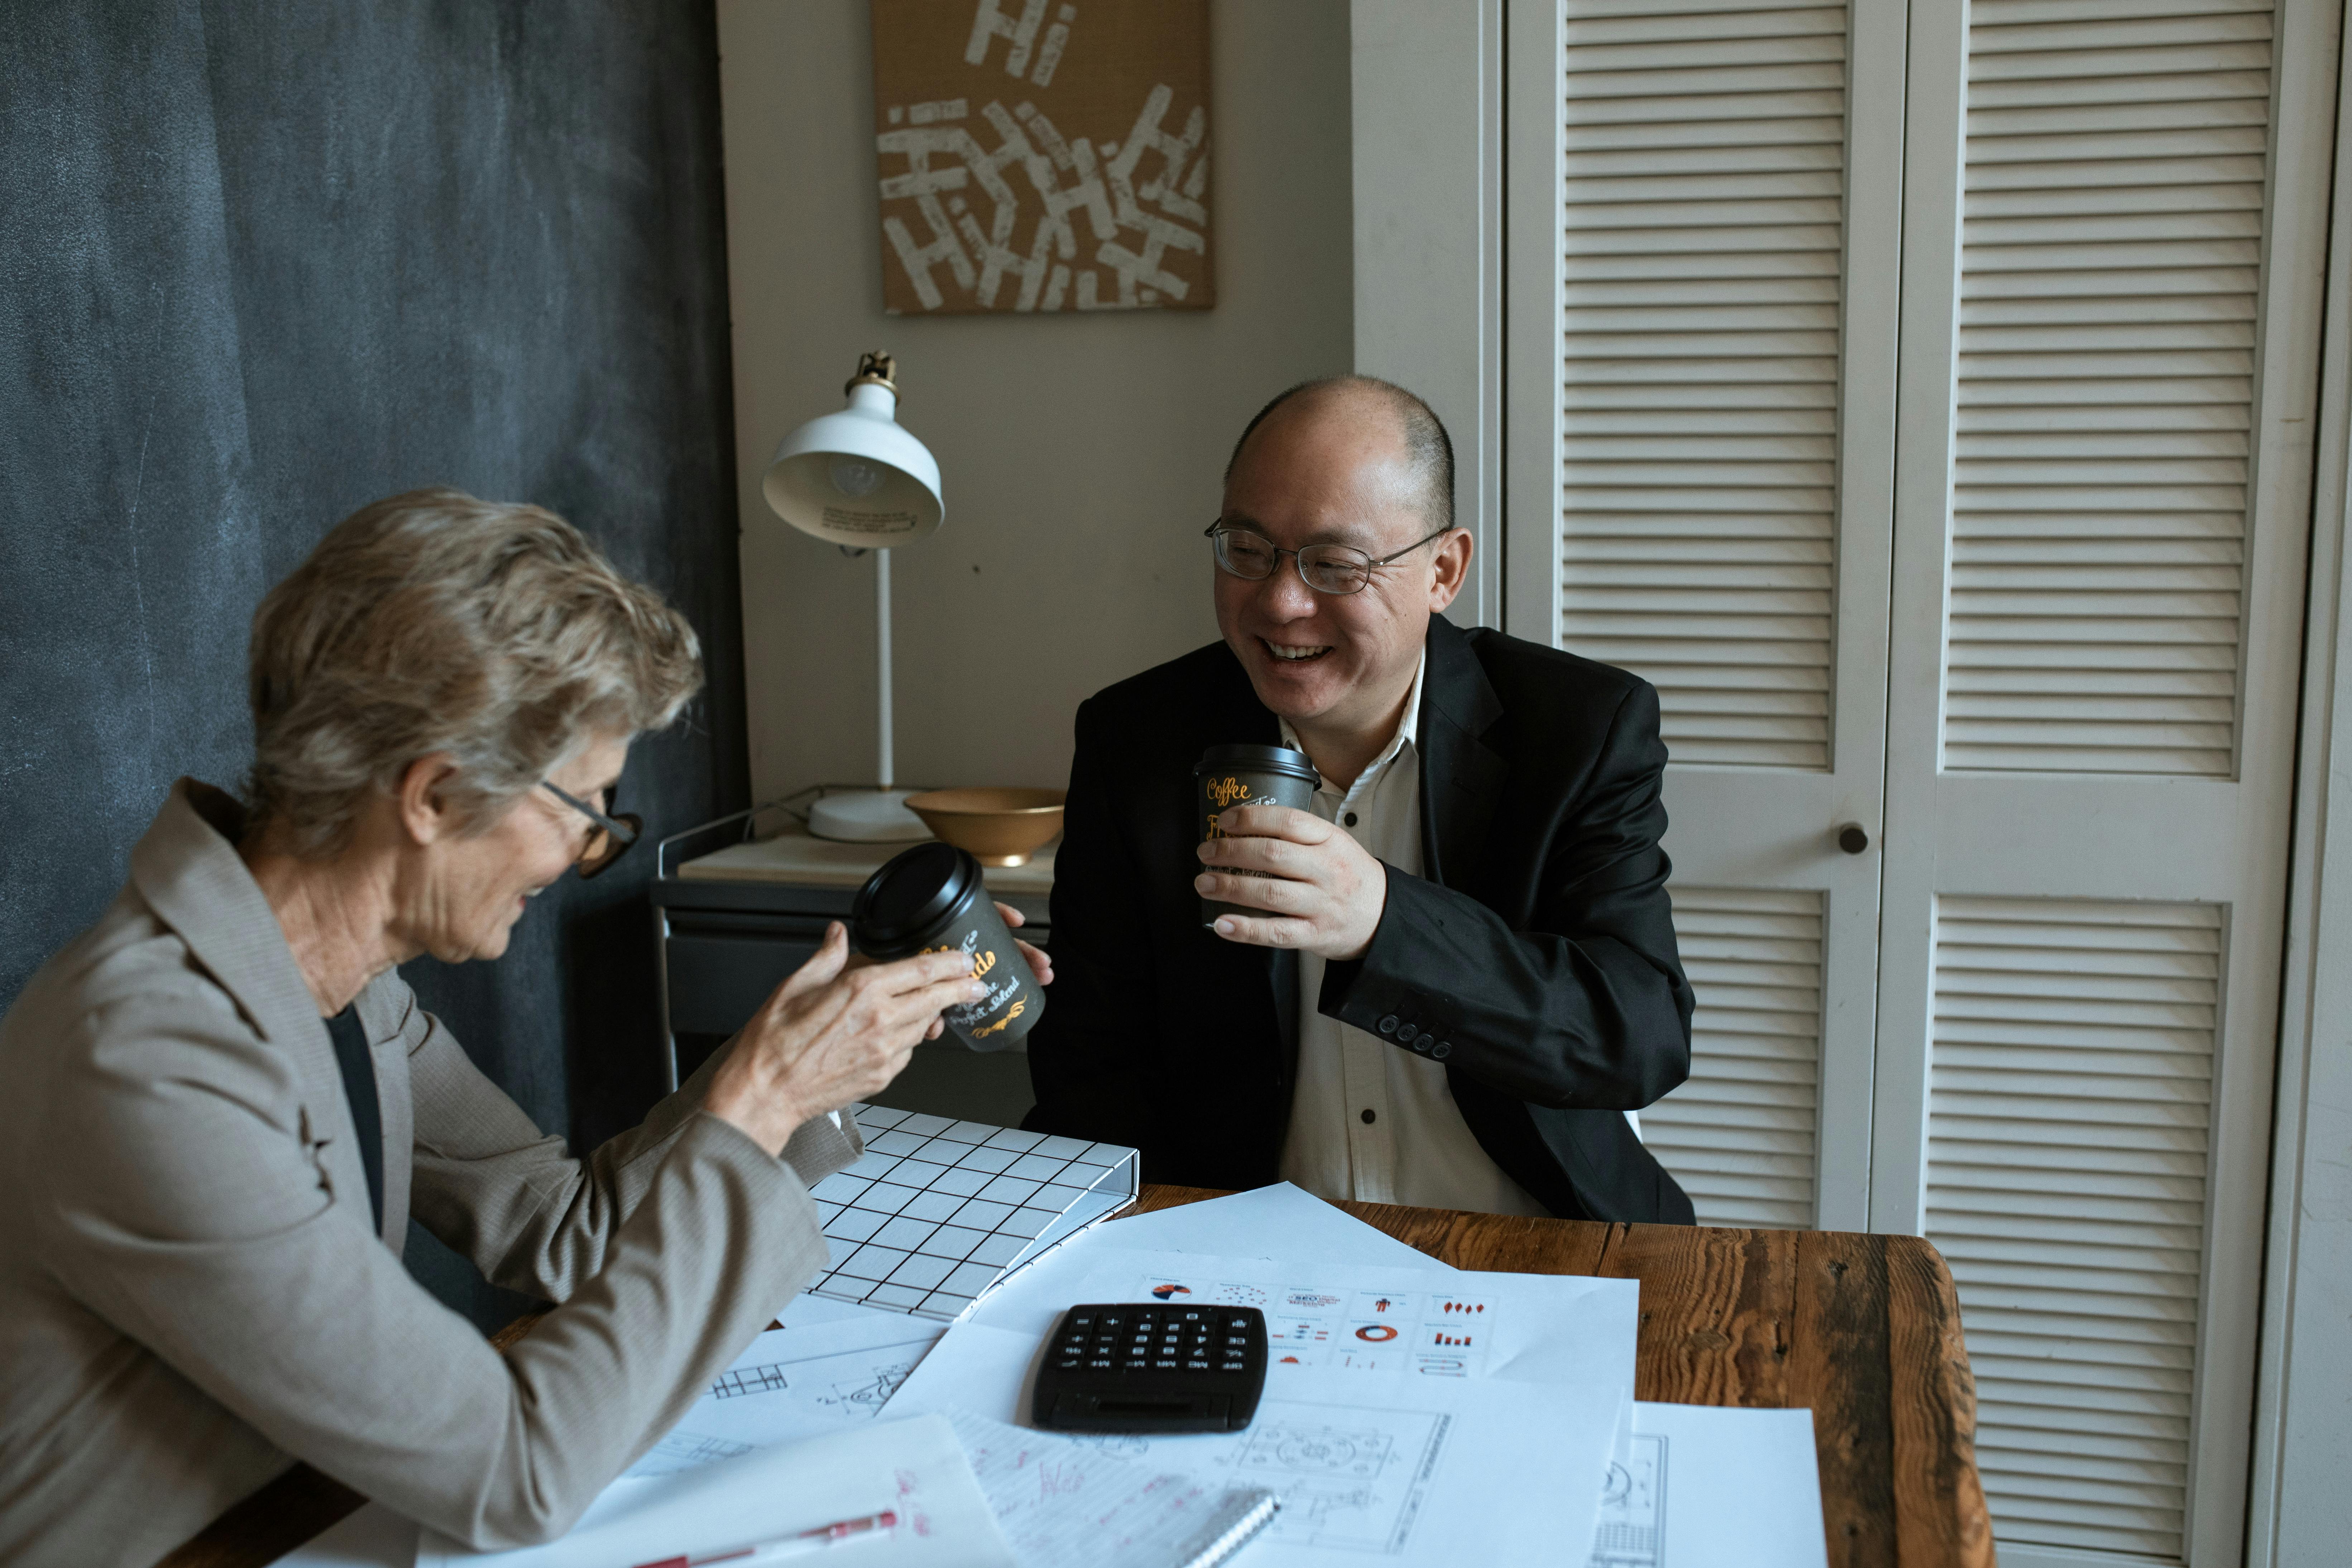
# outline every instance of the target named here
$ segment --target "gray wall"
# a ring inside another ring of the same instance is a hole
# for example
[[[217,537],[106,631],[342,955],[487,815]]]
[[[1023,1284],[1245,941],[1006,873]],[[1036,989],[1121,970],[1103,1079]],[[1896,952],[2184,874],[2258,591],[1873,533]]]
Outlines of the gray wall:
[[[180,773],[234,785],[248,760],[241,668],[252,606],[331,523],[376,496],[429,482],[551,506],[674,597],[706,637],[713,682],[685,727],[639,744],[623,785],[625,803],[667,831],[741,805],[746,786],[715,42],[710,9],[655,0],[341,5],[4,0],[0,77],[0,1005],[114,894],[129,848]],[[405,972],[491,1075],[544,1126],[589,1142],[634,1121],[657,1090],[644,847],[606,878],[541,899],[499,963]],[[511,1309],[429,1241],[411,1247],[411,1267],[484,1322]]]

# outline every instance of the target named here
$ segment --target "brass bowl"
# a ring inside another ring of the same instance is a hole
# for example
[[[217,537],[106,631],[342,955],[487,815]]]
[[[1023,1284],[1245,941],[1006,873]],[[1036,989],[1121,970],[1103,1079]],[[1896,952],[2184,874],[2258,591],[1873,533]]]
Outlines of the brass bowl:
[[[1062,831],[1066,791],[1059,789],[1012,787],[968,787],[929,791],[908,795],[905,804],[941,840],[973,854],[984,867],[1014,867],[1025,864],[1033,854]]]

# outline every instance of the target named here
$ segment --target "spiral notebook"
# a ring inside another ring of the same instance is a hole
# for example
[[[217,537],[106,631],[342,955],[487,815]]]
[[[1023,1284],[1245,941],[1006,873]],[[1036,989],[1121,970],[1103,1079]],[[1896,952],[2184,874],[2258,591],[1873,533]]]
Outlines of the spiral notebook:
[[[1270,1524],[1280,1508],[1276,1493],[1258,1488],[1228,1488],[1131,1462],[1092,1444],[957,1411],[949,1416],[998,1523],[1024,1568],[1219,1568]]]

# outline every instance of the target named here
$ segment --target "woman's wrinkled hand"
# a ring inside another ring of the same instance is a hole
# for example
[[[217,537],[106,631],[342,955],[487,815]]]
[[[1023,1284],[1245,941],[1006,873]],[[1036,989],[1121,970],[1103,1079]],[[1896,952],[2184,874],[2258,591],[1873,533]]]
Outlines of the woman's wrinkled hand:
[[[737,1037],[707,1092],[703,1109],[740,1128],[772,1152],[779,1152],[801,1123],[877,1093],[903,1070],[917,1042],[936,1034],[944,1009],[981,1000],[987,988],[970,975],[970,959],[960,952],[943,952],[850,969],[846,933],[840,922],[831,922],[820,951],[780,985]]]
[[[1040,985],[1051,984],[1054,976],[1050,957],[1046,951],[1014,937],[1016,947]],[[993,906],[1009,928],[1019,928],[1025,924],[1025,917],[1013,906],[998,901]],[[875,965],[876,960],[853,952],[846,962],[846,967],[852,972]],[[941,1025],[936,1019],[924,1038],[934,1039],[941,1033]]]

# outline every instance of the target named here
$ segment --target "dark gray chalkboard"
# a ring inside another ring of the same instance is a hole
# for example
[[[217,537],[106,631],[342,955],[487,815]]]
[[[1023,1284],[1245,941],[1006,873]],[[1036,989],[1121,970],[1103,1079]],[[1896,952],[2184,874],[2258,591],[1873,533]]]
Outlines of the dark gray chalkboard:
[[[713,8],[663,0],[167,4],[153,0],[0,0],[0,1005],[115,893],[129,848],[180,773],[235,785],[248,760],[241,668],[252,607],[330,526],[372,498],[429,482],[551,506],[673,596],[707,639],[712,683],[683,729],[640,743],[623,785],[630,805],[665,832],[747,803]],[[542,1124],[586,1144],[634,1121],[655,1095],[653,974],[643,847],[608,877],[540,900],[500,963],[406,972],[482,1066]],[[412,1247],[412,1266],[484,1320],[504,1310],[434,1247]]]

